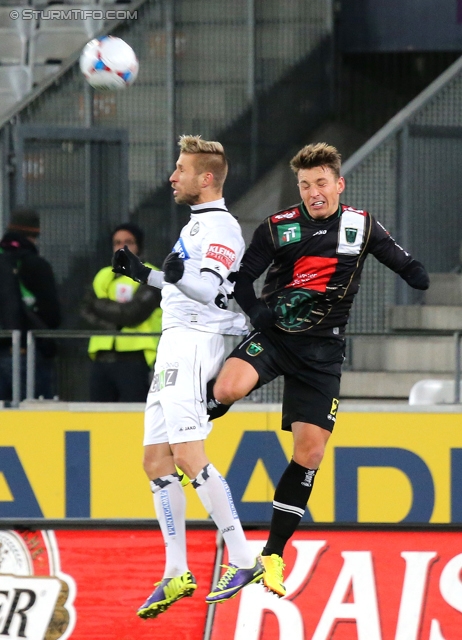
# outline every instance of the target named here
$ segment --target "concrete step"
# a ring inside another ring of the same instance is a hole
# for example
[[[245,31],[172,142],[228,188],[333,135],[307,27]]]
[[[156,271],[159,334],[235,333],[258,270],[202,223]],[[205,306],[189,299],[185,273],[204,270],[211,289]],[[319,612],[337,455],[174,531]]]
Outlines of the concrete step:
[[[389,336],[368,336],[352,338],[348,354],[348,361],[353,371],[415,372],[430,373],[433,378],[435,373],[446,373],[450,374],[455,371],[456,359],[455,339],[451,336]]]
[[[342,375],[340,393],[340,399],[385,399],[408,400],[411,389],[418,381],[425,379],[435,379],[434,372],[428,372],[396,373],[377,371],[345,371]],[[438,374],[436,378],[442,380],[454,380],[454,376],[449,374]]]
[[[396,331],[405,330],[446,330],[453,331],[462,330],[462,306],[438,305],[402,305],[389,308],[389,321],[391,329]]]
[[[430,285],[428,290],[424,294],[424,300],[427,305],[462,305],[462,274],[454,273],[430,273]]]

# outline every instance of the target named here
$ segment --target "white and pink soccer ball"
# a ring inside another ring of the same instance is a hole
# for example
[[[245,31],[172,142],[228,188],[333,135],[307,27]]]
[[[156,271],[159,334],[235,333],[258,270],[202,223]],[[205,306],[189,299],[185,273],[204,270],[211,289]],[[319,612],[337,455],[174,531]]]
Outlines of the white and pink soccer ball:
[[[100,38],[94,39],[87,43],[80,56],[80,68],[88,83],[97,90],[119,90],[132,84],[138,75],[139,63],[133,50],[123,39],[113,36],[107,36]]]

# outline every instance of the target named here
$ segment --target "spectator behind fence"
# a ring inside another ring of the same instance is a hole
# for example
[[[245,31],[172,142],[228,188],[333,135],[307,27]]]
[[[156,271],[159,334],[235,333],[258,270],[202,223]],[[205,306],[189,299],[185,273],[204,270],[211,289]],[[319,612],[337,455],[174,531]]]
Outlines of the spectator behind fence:
[[[156,357],[158,336],[129,337],[95,336],[90,339],[88,350],[92,362],[90,376],[90,402],[145,402],[149,388],[149,374]],[[114,273],[111,265],[99,270],[93,281],[92,288],[84,298],[81,315],[92,328],[102,330],[132,333],[160,333],[161,327],[160,290],[150,287],[140,287],[139,283],[126,276]],[[143,249],[144,233],[135,223],[129,222],[118,225],[111,234],[113,252],[127,245],[134,254],[140,255]]]
[[[35,329],[56,329],[60,324],[61,316],[55,280],[51,265],[38,253],[37,242],[40,232],[40,221],[38,213],[31,209],[22,208],[12,211],[7,231],[0,242],[0,329],[21,329],[21,385],[20,396],[23,400],[26,395],[26,359],[27,331]],[[53,398],[54,392],[54,357],[56,353],[56,344],[48,339],[38,339],[36,354],[35,397]],[[0,343],[0,400],[12,401],[12,346],[10,338],[1,338]]]

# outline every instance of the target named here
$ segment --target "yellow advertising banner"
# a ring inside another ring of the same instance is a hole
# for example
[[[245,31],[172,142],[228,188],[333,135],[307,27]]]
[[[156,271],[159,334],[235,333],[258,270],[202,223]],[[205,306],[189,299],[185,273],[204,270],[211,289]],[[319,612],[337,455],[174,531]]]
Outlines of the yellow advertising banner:
[[[5,410],[0,413],[0,517],[56,518],[75,517],[110,518],[153,518],[153,503],[148,481],[142,469],[143,414],[139,412],[42,411]],[[326,451],[304,520],[317,522],[430,523],[462,522],[462,415],[458,413],[414,413],[404,412],[341,412]],[[280,413],[261,411],[232,411],[216,422],[206,444],[208,457],[229,482],[236,506],[244,522],[267,522],[270,518],[274,488],[291,455],[292,434],[280,431]],[[205,519],[207,515],[192,487],[188,484],[186,491],[188,500],[187,515],[188,519]]]

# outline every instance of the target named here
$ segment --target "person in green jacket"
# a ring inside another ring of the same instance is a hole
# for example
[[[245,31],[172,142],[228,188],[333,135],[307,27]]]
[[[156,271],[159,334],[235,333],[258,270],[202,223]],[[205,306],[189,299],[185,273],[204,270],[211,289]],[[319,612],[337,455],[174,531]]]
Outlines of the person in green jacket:
[[[93,280],[92,289],[85,297],[80,314],[93,329],[122,331],[128,336],[93,336],[89,342],[88,352],[92,361],[90,376],[90,402],[145,402],[149,388],[151,370],[156,357],[157,347],[161,330],[160,290],[153,287],[144,287],[126,276],[114,273],[110,265],[100,270]],[[140,255],[143,249],[144,232],[135,224],[128,222],[116,226],[111,235],[113,253],[127,245],[134,254]],[[135,333],[150,333],[158,335],[136,337]],[[158,269],[150,264],[151,268]]]

